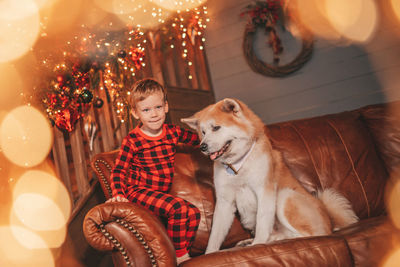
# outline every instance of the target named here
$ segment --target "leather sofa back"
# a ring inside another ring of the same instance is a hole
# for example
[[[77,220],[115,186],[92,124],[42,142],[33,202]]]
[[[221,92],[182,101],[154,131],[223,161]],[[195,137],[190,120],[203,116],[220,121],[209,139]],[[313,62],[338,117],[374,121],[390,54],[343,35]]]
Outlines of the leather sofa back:
[[[373,105],[362,108],[359,111],[364,121],[376,142],[376,147],[379,152],[384,163],[390,174],[400,165],[400,101],[395,102],[392,102],[386,105]]]
[[[304,186],[310,192],[328,188],[334,188],[343,194],[351,203],[357,215],[362,219],[382,214],[384,210],[384,196],[385,186],[388,176],[386,168],[376,149],[373,137],[366,126],[359,112],[344,112],[338,114],[328,115],[309,119],[299,120],[276,124],[268,126],[269,134],[274,147],[282,152],[285,161],[292,173]]]

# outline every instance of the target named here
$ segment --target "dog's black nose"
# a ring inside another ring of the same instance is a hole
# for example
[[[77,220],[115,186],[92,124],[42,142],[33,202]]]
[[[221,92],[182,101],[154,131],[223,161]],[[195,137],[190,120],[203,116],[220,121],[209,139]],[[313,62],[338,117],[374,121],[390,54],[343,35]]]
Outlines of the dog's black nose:
[[[202,143],[200,146],[200,150],[203,152],[207,151],[208,147],[208,146],[206,143]]]

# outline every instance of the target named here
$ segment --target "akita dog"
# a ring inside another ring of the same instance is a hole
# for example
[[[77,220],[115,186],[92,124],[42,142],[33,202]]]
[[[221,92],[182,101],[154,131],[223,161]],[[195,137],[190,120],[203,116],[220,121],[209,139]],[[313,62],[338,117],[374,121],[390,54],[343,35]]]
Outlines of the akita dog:
[[[309,193],[292,174],[284,162],[280,153],[272,148],[271,144],[264,131],[265,124],[245,104],[238,100],[226,98],[198,112],[189,118],[182,119],[182,121],[198,132],[201,139],[200,149],[214,161],[214,182],[216,194],[216,202],[211,231],[206,253],[218,251],[232,224],[236,211],[238,211],[242,225],[254,234],[254,239],[242,241],[240,245],[267,243],[276,240],[288,238],[324,235],[328,235],[336,228],[340,228],[358,221],[357,217],[347,199],[333,189],[328,189],[320,192],[315,196]]]

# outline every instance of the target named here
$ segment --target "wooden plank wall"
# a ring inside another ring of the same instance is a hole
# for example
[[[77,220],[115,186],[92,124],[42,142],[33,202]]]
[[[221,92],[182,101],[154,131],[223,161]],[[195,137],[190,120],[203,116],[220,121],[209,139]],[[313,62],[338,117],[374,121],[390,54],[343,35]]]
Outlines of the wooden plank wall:
[[[381,6],[387,1],[376,1],[378,10],[378,18],[376,31],[370,41],[360,44],[345,44],[341,42],[332,42],[316,37],[313,57],[304,67],[297,72],[284,78],[272,78],[253,72],[247,64],[243,55],[242,48],[243,36],[246,20],[239,16],[245,6],[253,2],[252,0],[221,0],[219,1],[208,1],[208,8],[211,21],[207,26],[206,37],[207,56],[209,64],[216,101],[226,97],[233,97],[243,100],[262,118],[265,123],[269,123],[307,117],[353,109],[365,105],[400,99],[400,33],[400,22],[396,20],[389,20],[389,11]],[[260,48],[259,54],[266,52]]]
[[[92,156],[98,153],[115,149],[119,147],[123,139],[134,126],[131,124],[123,123],[118,119],[101,81],[98,88],[92,88],[97,96],[105,102],[101,108],[91,107],[86,116],[90,116],[95,122],[97,129],[92,151],[89,147],[90,137],[85,133],[84,129],[87,118],[82,119],[76,123],[74,132],[68,133],[63,132],[56,127],[53,128],[54,134],[54,142],[52,154],[58,176],[61,178],[70,194],[73,203],[72,220],[94,190],[97,181],[89,165]],[[136,76],[136,80],[146,77],[152,77],[165,85],[170,108],[168,118],[169,122],[180,124],[180,118],[192,115],[193,113],[214,102],[214,97],[206,59],[205,50],[201,50],[195,47],[190,47],[188,56],[193,63],[190,67],[181,56],[180,45],[175,42],[175,49],[161,49],[159,44],[153,46],[147,41],[146,52],[146,66]]]

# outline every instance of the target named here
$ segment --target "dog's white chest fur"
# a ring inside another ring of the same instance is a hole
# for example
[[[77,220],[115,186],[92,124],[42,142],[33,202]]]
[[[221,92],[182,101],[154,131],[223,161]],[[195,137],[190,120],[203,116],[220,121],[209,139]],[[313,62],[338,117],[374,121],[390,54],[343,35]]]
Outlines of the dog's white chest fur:
[[[261,194],[265,185],[266,179],[266,174],[269,173],[270,160],[265,154],[259,153],[258,149],[255,149],[247,159],[245,164],[238,170],[238,174],[234,174],[226,169],[226,166],[217,162],[215,164],[215,181],[216,190],[221,191],[216,195],[224,198],[229,202],[234,203],[238,212],[239,212],[241,222],[246,229],[255,230],[257,210],[257,194]]]

